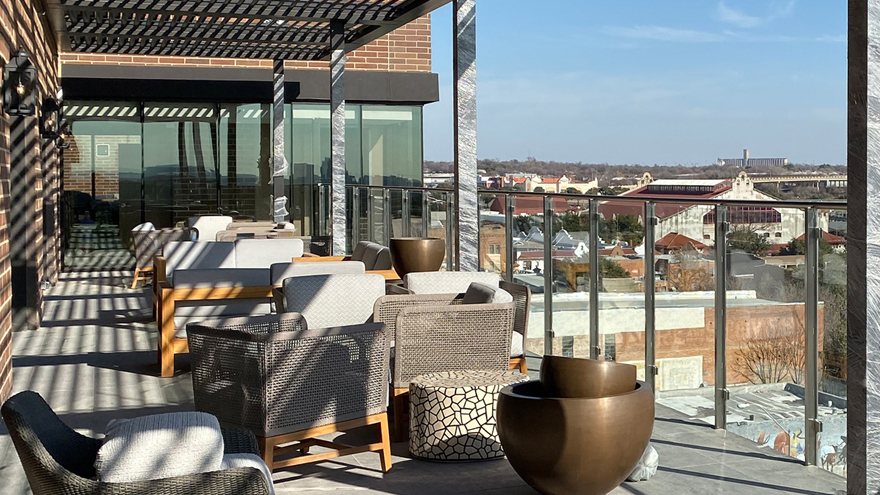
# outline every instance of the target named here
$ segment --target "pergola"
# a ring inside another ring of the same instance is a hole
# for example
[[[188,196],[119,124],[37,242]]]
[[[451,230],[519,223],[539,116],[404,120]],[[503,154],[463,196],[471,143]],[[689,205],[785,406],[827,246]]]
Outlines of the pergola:
[[[455,248],[457,267],[462,270],[478,270],[478,213],[476,141],[476,49],[475,0],[117,0],[48,0],[48,9],[62,51],[85,53],[264,59],[273,59],[273,163],[274,219],[280,223],[287,215],[284,178],[289,166],[283,152],[284,60],[327,60],[330,69],[332,230],[333,255],[345,254],[346,246],[345,141],[345,76],[346,54],[448,3],[453,3],[454,54],[455,204],[454,226],[458,241]]]

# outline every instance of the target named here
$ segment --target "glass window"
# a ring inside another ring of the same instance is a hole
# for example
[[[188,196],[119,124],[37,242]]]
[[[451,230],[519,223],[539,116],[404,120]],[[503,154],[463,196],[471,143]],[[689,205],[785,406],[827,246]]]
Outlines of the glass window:
[[[402,186],[420,186],[422,178],[422,162],[421,107],[413,106],[364,106],[362,112],[363,174],[371,185]]]
[[[273,131],[272,126],[272,109],[270,104],[225,104],[221,106],[219,141],[220,184],[221,188],[220,208],[223,213],[237,218],[253,220],[272,220]]]
[[[64,213],[67,219],[62,223],[67,244],[66,262],[72,265],[92,257],[96,251],[128,248],[131,242],[130,230],[141,222],[141,135],[139,111],[137,104],[102,102],[69,102],[65,109],[65,118],[70,121],[73,135],[70,140],[70,147],[64,151]]]
[[[145,218],[159,227],[170,227],[193,216],[217,213],[216,152],[217,127],[216,122],[216,106],[212,104],[147,104],[144,108],[143,138],[144,152]]]

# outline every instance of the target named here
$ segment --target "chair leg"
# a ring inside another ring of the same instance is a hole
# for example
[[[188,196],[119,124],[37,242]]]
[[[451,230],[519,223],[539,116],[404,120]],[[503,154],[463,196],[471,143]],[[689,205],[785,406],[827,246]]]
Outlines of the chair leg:
[[[275,445],[273,437],[266,438],[257,436],[258,445],[262,459],[272,473],[274,470],[274,453]]]
[[[395,441],[400,442],[408,441],[409,396],[408,389],[395,389],[393,393],[394,395],[394,402],[393,406],[394,412],[394,435]]]
[[[525,357],[524,356],[521,360],[519,368],[520,368],[520,372],[524,374],[528,374],[528,368],[527,361]]]
[[[174,373],[174,348],[173,344],[174,336],[174,300],[170,297],[162,297],[160,311],[161,323],[159,327],[159,345],[161,377],[172,377]]]
[[[137,284],[140,279],[139,277],[140,271],[139,267],[135,267],[133,280],[132,282],[131,289],[135,289],[137,288]]]
[[[382,417],[379,423],[380,429],[380,440],[382,444],[382,449],[379,453],[381,462],[381,468],[382,472],[388,472],[392,466],[390,436],[387,413],[382,415]]]

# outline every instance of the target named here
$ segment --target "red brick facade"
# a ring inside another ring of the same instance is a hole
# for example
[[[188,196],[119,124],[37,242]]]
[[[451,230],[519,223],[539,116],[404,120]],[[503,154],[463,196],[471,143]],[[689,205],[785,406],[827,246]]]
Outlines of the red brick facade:
[[[56,226],[50,231],[57,232],[57,154],[54,145],[40,138],[36,117],[9,117],[0,111],[0,399],[5,399],[11,390],[11,333],[13,325],[13,267],[22,264],[21,269],[31,275],[27,284],[15,287],[16,299],[26,301],[31,310],[21,316],[29,325],[38,322],[41,304],[39,281],[56,276],[58,264],[58,238],[53,235],[49,240],[43,237],[44,204],[53,209],[53,214],[47,216]],[[58,61],[57,50],[40,3],[36,0],[4,0],[0,5],[0,70],[5,66],[11,53],[22,47],[31,54],[31,61],[37,68],[39,93],[41,97],[54,96],[58,83],[57,71]]]
[[[431,42],[430,15],[426,15],[404,26],[349,54],[346,70],[362,70],[404,72],[431,72]],[[269,60],[147,56],[61,53],[61,62],[65,64],[73,63],[109,65],[177,65],[219,67],[241,67],[272,68],[273,61]],[[284,67],[294,69],[328,69],[328,61],[287,61]]]

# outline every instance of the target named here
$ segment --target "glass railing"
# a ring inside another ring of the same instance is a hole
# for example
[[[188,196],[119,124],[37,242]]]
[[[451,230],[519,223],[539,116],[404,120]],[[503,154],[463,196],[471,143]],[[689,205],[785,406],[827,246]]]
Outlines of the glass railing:
[[[655,388],[658,404],[749,439],[764,447],[846,475],[846,202],[833,202],[708,199],[689,200],[682,193],[673,199],[481,190],[479,196],[479,268],[530,287],[533,293],[526,350],[531,353],[587,357],[635,364],[640,376]],[[426,235],[454,241],[454,191],[446,189],[349,186],[349,245],[367,239],[387,244],[391,237]],[[453,269],[454,243],[447,242],[447,269]],[[326,236],[330,226],[319,217],[315,222]],[[325,219],[329,204],[315,208]],[[329,198],[329,191],[315,196]]]

